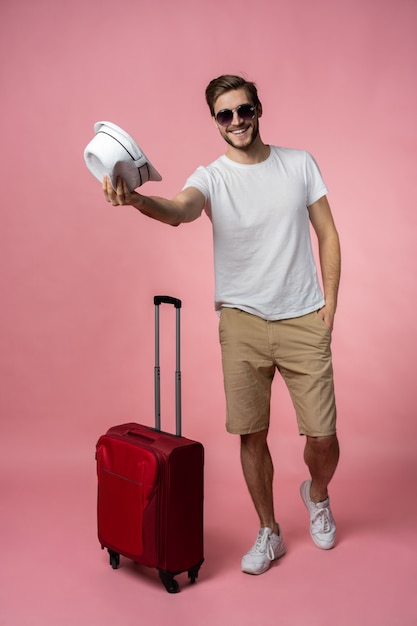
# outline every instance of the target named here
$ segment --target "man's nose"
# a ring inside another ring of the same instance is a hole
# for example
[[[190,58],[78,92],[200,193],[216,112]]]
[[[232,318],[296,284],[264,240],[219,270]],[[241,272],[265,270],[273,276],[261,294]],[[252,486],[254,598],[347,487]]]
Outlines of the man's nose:
[[[241,119],[237,110],[235,110],[234,109],[233,114],[232,124],[236,124],[238,125],[243,121],[242,118]]]

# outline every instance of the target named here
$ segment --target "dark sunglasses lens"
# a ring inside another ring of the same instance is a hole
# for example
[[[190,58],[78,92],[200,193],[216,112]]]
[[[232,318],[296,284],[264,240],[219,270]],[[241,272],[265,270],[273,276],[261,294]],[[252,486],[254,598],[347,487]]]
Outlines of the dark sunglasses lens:
[[[232,122],[233,118],[233,112],[229,109],[226,109],[219,111],[216,116],[216,119],[219,124],[223,126],[227,126]]]
[[[255,115],[255,108],[249,104],[245,104],[238,107],[237,110],[238,115],[241,119],[245,121],[249,121],[253,119]]]

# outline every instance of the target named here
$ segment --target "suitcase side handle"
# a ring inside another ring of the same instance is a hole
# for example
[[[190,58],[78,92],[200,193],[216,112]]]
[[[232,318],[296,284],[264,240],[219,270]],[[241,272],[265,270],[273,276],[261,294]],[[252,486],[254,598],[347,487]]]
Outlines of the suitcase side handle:
[[[181,300],[180,299],[169,296],[154,296],[154,303],[157,307],[158,306],[163,303],[169,304],[173,304],[176,308],[181,308],[182,304]]]

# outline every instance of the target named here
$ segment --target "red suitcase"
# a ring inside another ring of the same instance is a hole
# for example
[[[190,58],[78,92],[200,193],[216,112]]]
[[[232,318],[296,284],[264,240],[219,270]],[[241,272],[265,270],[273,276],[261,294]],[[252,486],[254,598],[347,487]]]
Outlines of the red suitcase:
[[[203,561],[203,482],[204,450],[201,443],[186,438],[181,435],[180,313],[181,301],[167,296],[155,296],[155,428],[133,423],[124,424],[112,427],[97,441],[96,450],[98,485],[98,536],[101,546],[108,549],[111,567],[117,569],[121,554],[143,565],[158,569],[160,578],[168,592],[175,593],[180,590],[175,576],[185,571],[194,584]],[[161,303],[174,304],[176,311],[176,370],[175,374],[176,404],[176,435],[161,432],[160,413],[159,316],[159,307]]]

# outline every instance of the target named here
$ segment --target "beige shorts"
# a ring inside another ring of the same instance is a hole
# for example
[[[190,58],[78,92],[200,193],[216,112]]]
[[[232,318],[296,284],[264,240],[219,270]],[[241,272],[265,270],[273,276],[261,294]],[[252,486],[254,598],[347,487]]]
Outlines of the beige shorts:
[[[297,318],[275,321],[268,321],[238,309],[222,308],[219,328],[227,412],[226,428],[232,434],[247,434],[261,431],[269,428],[271,387],[276,370],[280,372],[288,388],[295,410],[300,434],[314,437],[334,435],[336,431],[336,412],[331,351],[331,332],[316,311]]]

